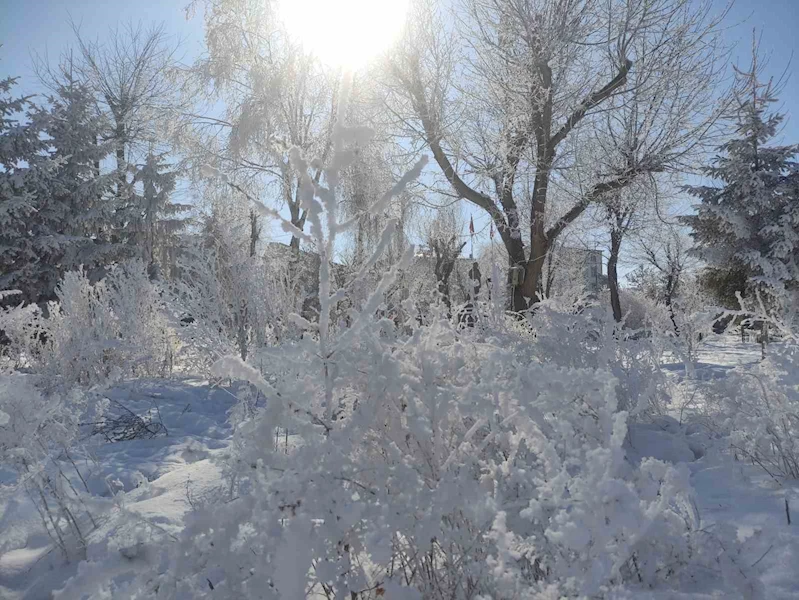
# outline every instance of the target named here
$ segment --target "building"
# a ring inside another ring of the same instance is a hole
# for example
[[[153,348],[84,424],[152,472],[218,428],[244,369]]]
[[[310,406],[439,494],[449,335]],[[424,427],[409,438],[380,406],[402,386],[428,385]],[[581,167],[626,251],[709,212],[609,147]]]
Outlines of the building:
[[[578,283],[588,295],[596,295],[607,286],[607,278],[603,271],[603,255],[602,250],[579,247],[558,247],[548,259],[545,271],[545,288],[548,295],[556,294],[568,288],[574,288]]]

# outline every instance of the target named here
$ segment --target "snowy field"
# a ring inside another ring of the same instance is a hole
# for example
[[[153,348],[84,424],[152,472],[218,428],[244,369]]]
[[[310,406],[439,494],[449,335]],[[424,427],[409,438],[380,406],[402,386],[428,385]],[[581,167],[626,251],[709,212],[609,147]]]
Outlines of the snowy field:
[[[142,547],[173,538],[181,529],[185,515],[225,489],[221,458],[232,437],[228,416],[236,401],[230,390],[210,387],[204,382],[189,379],[180,381],[136,381],[114,387],[108,395],[141,415],[157,409],[168,434],[153,439],[91,444],[89,453],[79,458],[86,483],[96,501],[97,528],[90,534],[87,558],[101,555],[125,536],[117,529],[131,514],[150,525],[151,538],[118,549],[120,565],[139,556]],[[654,424],[632,426],[628,439],[628,459],[650,456],[688,468],[696,492],[695,508],[705,529],[732,526],[743,543],[742,560],[757,566],[770,600],[799,598],[799,575],[795,567],[799,559],[799,524],[787,525],[786,499],[799,520],[799,489],[779,487],[760,470],[737,461],[714,445],[701,423],[703,408],[696,400],[688,407],[674,406],[673,418],[664,418]],[[0,597],[4,600],[46,600],[78,571],[86,583],[116,576],[106,561],[102,570],[87,578],[86,564],[64,564],[43,530],[33,505],[22,490],[0,496]],[[724,377],[727,370],[737,365],[757,362],[761,347],[726,337],[706,342],[697,367],[697,388],[701,395],[702,379]],[[80,598],[79,590],[74,588],[57,598]],[[671,365],[675,377],[681,377],[682,365]]]

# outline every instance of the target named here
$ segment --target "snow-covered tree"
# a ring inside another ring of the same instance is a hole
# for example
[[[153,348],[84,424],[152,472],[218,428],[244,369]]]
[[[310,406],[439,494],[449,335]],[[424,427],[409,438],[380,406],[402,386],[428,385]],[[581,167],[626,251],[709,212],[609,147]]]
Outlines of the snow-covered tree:
[[[50,242],[34,265],[41,275],[35,280],[42,298],[53,299],[56,284],[67,271],[76,270],[82,266],[91,272],[131,254],[130,249],[112,241],[113,233],[121,227],[119,207],[114,194],[114,174],[101,171],[101,163],[113,148],[101,139],[106,126],[104,117],[96,112],[91,90],[77,80],[66,79],[49,100],[50,110],[40,114],[51,155],[58,162],[58,167],[40,189],[41,205],[38,209],[37,219],[48,215],[52,223]]]
[[[276,0],[194,0],[189,7],[190,12],[199,11],[204,17],[207,51],[188,71],[184,83],[184,93],[196,107],[179,122],[178,138],[189,160],[197,167],[211,165],[225,172],[231,180],[275,208],[287,207],[291,222],[302,231],[308,215],[302,210],[298,189],[299,177],[286,157],[286,150],[293,145],[326,161],[330,152],[330,135],[333,121],[336,80],[315,57],[305,51],[282,25]],[[292,248],[299,248],[301,238],[294,236],[291,241]],[[315,169],[314,177],[321,177],[321,169]]]
[[[773,140],[784,117],[769,110],[776,101],[774,82],[761,83],[755,48],[752,66],[747,70],[736,69],[737,84],[734,110],[735,136],[719,148],[720,153],[703,172],[718,184],[688,187],[689,192],[700,199],[695,215],[685,217],[685,222],[692,227],[696,254],[707,263],[709,272],[706,280],[728,297],[730,291],[745,294],[755,290],[795,289],[799,283],[799,166],[796,160],[799,145],[774,145]]]
[[[455,204],[437,210],[435,216],[426,229],[426,243],[431,255],[433,275],[437,286],[437,291],[449,311],[452,301],[451,286],[453,282],[450,281],[457,262],[467,242],[462,239],[463,235],[464,224],[459,214],[459,207]]]
[[[682,0],[561,2],[557,0],[516,1],[468,0],[458,3],[459,18],[453,28],[437,18],[436,9],[416,16],[404,52],[392,61],[394,99],[401,114],[408,115],[406,132],[429,147],[450,192],[474,204],[492,219],[512,263],[526,269],[522,285],[514,287],[513,305],[517,310],[536,298],[548,246],[591,205],[647,174],[684,169],[687,157],[705,137],[717,117],[714,83],[719,77],[714,49],[718,39],[717,20],[710,15],[710,4]],[[573,201],[557,219],[548,218],[554,184],[567,187]],[[585,145],[597,148],[590,160],[576,160]],[[438,10],[451,10],[445,2]]]
[[[178,173],[170,169],[170,165],[166,162],[164,153],[157,153],[152,149],[147,153],[144,164],[136,166],[125,207],[123,211],[128,220],[126,241],[137,248],[139,254],[151,270],[157,268],[160,251],[166,247],[174,247],[177,243],[177,235],[189,225],[188,219],[183,215],[193,207],[189,205],[171,202],[171,197],[175,189]]]
[[[643,292],[666,307],[673,325],[675,333],[679,336],[680,332],[674,311],[674,302],[680,296],[681,285],[688,275],[686,272],[690,266],[688,254],[688,243],[677,229],[670,229],[658,239],[641,239],[639,244],[642,256],[647,266],[642,265],[637,272],[632,275],[632,282]],[[686,295],[696,294],[696,290],[689,290]]]
[[[57,164],[47,156],[47,142],[42,139],[42,124],[28,97],[12,97],[11,92],[16,80],[10,78],[0,81],[0,290],[17,289],[23,292],[23,300],[30,301],[38,299],[38,271],[37,260],[48,246],[54,227],[58,226],[52,219],[52,215],[41,215],[39,210],[46,199],[41,193],[45,183]]]
[[[163,24],[145,27],[141,24],[129,23],[112,28],[104,40],[92,40],[79,30],[81,26],[70,20],[76,48],[63,54],[57,64],[52,64],[37,55],[33,63],[39,79],[53,91],[64,85],[65,79],[77,79],[92,92],[97,110],[104,115],[106,127],[101,138],[110,142],[117,181],[117,195],[122,200],[131,177],[131,168],[135,161],[166,128],[165,122],[176,106],[176,87],[169,77],[170,71],[175,65],[177,45],[171,42]]]

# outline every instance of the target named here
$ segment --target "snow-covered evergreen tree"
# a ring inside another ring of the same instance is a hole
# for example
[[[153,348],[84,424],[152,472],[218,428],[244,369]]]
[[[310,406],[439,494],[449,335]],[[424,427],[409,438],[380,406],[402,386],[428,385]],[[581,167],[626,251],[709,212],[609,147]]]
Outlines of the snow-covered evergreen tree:
[[[40,194],[39,216],[46,210],[51,225],[49,229],[50,246],[42,249],[38,266],[39,271],[38,282],[40,294],[49,299],[54,298],[54,289],[64,273],[84,267],[90,272],[130,254],[124,247],[111,241],[111,233],[122,225],[114,192],[115,180],[113,174],[101,172],[101,163],[113,150],[112,146],[101,137],[106,125],[105,120],[96,110],[91,90],[84,83],[66,78],[54,97],[49,98],[50,110],[39,115],[50,147],[51,157],[57,161],[58,168],[46,182]]]
[[[152,274],[158,263],[157,257],[161,248],[175,243],[175,236],[188,225],[188,220],[182,215],[192,208],[187,204],[172,203],[171,198],[176,186],[177,171],[170,169],[170,165],[165,162],[165,155],[151,151],[146,156],[144,163],[136,168],[126,209],[129,220],[128,224],[129,234],[127,238],[128,242],[135,245]]]
[[[22,293],[22,301],[38,302],[54,299],[54,289],[65,272],[84,266],[90,271],[118,259],[126,254],[124,247],[110,241],[112,232],[122,226],[113,193],[114,175],[101,173],[101,161],[113,150],[101,137],[105,122],[94,108],[94,101],[89,89],[74,79],[65,78],[48,100],[49,108],[35,106],[25,99],[12,100],[0,105],[6,117],[1,135],[4,139],[2,163],[4,170],[0,177],[4,181],[0,213],[2,266],[0,288],[18,288]],[[23,109],[27,109],[24,123],[19,120]]]
[[[40,212],[38,188],[42,177],[55,166],[45,155],[47,143],[40,138],[41,123],[36,119],[25,119],[26,114],[34,109],[29,97],[13,97],[11,91],[16,81],[15,77],[0,81],[0,289],[21,289],[26,300],[34,299],[36,288],[28,284],[35,269],[42,249],[47,246],[47,239],[32,224],[45,217]]]
[[[794,160],[799,150],[797,145],[778,146],[771,143],[783,119],[782,115],[768,111],[776,100],[773,82],[760,83],[756,56],[749,71],[736,70],[738,84],[734,108],[736,136],[719,148],[720,153],[704,171],[705,175],[721,183],[717,185],[689,187],[689,192],[700,199],[696,214],[684,219],[692,228],[698,256],[707,262],[710,277],[705,280],[715,281],[720,289],[729,288],[728,281],[746,282],[743,287],[734,291],[745,293],[757,288],[794,288],[799,282],[799,164]]]

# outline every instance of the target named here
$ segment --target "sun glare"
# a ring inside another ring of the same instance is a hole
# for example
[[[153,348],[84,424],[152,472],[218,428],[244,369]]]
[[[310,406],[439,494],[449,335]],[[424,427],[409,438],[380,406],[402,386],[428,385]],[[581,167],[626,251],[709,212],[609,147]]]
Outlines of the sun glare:
[[[306,49],[315,54],[325,63],[349,69],[357,68],[390,46],[397,38],[405,22],[408,0],[280,0],[280,11],[283,19],[290,32],[301,42]]]

